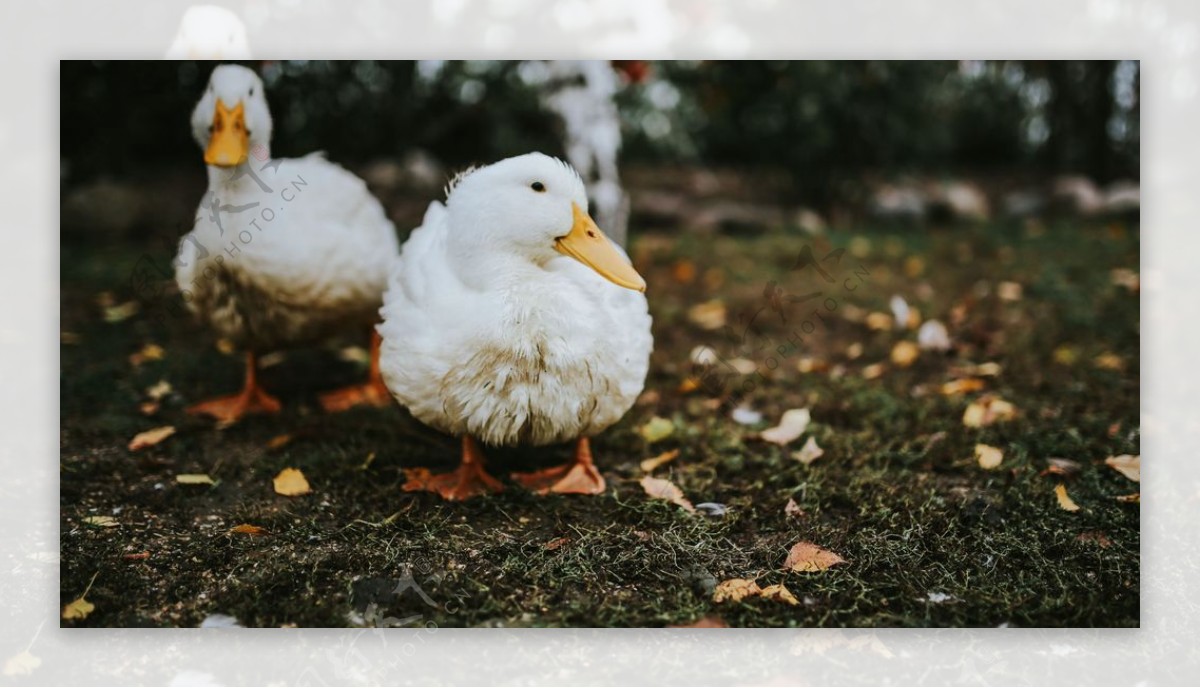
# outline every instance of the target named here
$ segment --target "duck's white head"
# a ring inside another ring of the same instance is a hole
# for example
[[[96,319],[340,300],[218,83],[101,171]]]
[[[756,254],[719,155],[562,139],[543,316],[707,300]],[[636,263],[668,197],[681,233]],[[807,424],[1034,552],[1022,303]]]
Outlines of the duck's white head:
[[[261,79],[250,69],[237,65],[220,65],[213,71],[203,96],[194,110],[191,119],[192,133],[203,150],[206,164],[219,167],[233,167],[245,163],[251,150],[258,146],[268,151],[272,128],[272,122]]]
[[[458,176],[448,188],[447,209],[451,226],[450,241],[471,253],[506,254],[541,266],[562,254],[578,260],[615,284],[641,292],[645,291],[646,283],[615,244],[599,229],[587,212],[587,197],[583,183],[577,172],[566,163],[541,153],[531,153],[507,159]]]

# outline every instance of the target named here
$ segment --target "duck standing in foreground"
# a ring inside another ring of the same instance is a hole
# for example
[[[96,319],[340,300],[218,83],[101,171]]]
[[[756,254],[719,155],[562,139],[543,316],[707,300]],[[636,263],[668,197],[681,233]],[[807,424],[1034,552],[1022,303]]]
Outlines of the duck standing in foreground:
[[[644,281],[621,249],[605,236],[586,213],[587,199],[582,180],[568,164],[535,152],[462,173],[448,187],[446,204],[432,202],[421,225],[404,245],[392,275],[383,306],[381,369],[388,387],[419,421],[463,439],[461,465],[451,473],[432,476],[426,469],[410,469],[405,490],[430,490],[451,501],[503,489],[501,482],[487,474],[475,439],[492,446],[542,445],[575,441],[575,459],[568,465],[511,477],[537,492],[600,494],[606,484],[593,463],[588,438],[614,424],[629,410],[644,386],[653,344]]]
[[[247,354],[244,387],[240,393],[195,404],[187,410],[230,423],[249,413],[276,413],[281,405],[256,383],[256,358],[263,353],[313,343],[349,329],[368,330],[375,323],[390,269],[399,251],[394,227],[362,180],[316,153],[297,159],[271,159],[269,151],[272,123],[260,78],[248,68],[224,64],[213,71],[205,93],[192,114],[191,125],[208,167],[208,190],[198,210],[194,229],[183,238],[175,263],[177,283],[187,307]],[[339,411],[359,403],[386,404],[391,402],[378,370],[378,335],[373,333],[371,373],[367,383],[321,395],[325,410]]]

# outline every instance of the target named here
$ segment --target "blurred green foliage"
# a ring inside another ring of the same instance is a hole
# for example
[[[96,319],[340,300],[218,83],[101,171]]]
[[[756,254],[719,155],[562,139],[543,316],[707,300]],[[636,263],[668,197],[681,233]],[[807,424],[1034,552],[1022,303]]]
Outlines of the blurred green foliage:
[[[617,96],[625,133],[623,160],[765,167],[787,172],[805,194],[828,198],[840,182],[867,173],[950,173],[988,169],[1084,173],[1103,181],[1138,177],[1138,62],[810,61],[806,62],[655,62],[643,82],[624,85]],[[286,156],[324,149],[336,160],[353,163],[425,149],[452,167],[534,150],[562,155],[561,124],[539,101],[546,85],[526,63],[494,61],[436,62],[367,62],[294,61],[249,63],[264,76],[275,121],[274,154]],[[132,173],[139,167],[199,160],[188,130],[188,117],[212,67],[204,62],[63,62],[61,68],[62,153],[70,180]]]

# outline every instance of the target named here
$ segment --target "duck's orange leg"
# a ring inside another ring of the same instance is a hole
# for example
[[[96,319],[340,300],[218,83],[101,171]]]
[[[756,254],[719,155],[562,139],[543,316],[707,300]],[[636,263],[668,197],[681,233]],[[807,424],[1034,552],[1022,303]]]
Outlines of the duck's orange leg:
[[[516,481],[539,494],[557,493],[568,494],[602,494],[606,488],[606,483],[594,464],[588,438],[584,437],[577,441],[574,461],[564,465],[529,473],[514,473],[511,477]]]
[[[281,403],[257,384],[256,355],[249,351],[246,355],[246,370],[243,390],[238,394],[210,399],[191,406],[186,409],[189,414],[210,416],[227,425],[236,422],[244,415],[257,413],[268,414],[280,413]]]
[[[392,397],[383,380],[379,365],[379,360],[382,337],[373,328],[371,342],[370,365],[367,382],[328,392],[320,396],[320,403],[326,412],[341,412],[360,405],[387,406],[391,404]]]
[[[432,475],[429,470],[422,468],[405,469],[409,479],[401,488],[405,491],[429,491],[437,493],[445,499],[455,501],[490,493],[497,493],[503,491],[504,487],[500,481],[485,472],[484,457],[473,440],[468,436],[464,436],[462,444],[462,457],[459,467],[451,473]]]

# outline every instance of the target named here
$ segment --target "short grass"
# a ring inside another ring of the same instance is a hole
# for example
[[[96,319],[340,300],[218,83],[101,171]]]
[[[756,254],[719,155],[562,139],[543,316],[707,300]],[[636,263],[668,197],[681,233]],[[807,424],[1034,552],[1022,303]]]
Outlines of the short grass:
[[[1111,283],[1111,268],[1138,268],[1138,229],[1113,223],[928,229],[866,227],[813,240],[789,233],[732,237],[641,233],[631,251],[648,281],[657,342],[646,398],[592,445],[611,488],[603,497],[534,497],[514,487],[502,495],[455,504],[401,491],[406,466],[450,467],[457,458],[457,442],[423,427],[398,407],[328,416],[317,410],[315,394],[360,377],[362,365],[337,358],[336,348],[292,352],[262,373],[266,385],[286,403],[282,416],[250,418],[224,431],[182,413],[187,403],[238,387],[241,360],[218,352],[210,334],[184,317],[151,318],[150,305],[124,322],[106,322],[96,296],[108,290],[119,303],[130,298],[129,276],[142,253],[136,246],[62,248],[61,448],[61,598],[66,605],[96,577],[88,596],[96,610],[84,620],[62,623],[85,626],[195,626],[212,613],[235,616],[243,625],[664,626],[715,616],[732,626],[1137,626],[1139,622],[1139,506],[1114,499],[1138,487],[1102,463],[1108,455],[1139,452],[1139,294]],[[950,326],[957,349],[901,369],[888,361],[891,346],[915,332],[870,330],[861,315],[886,311],[892,294]],[[808,406],[824,456],[805,467],[785,449],[754,438],[787,409]],[[679,485],[691,501],[725,504],[724,517],[701,516],[644,496],[639,461],[672,448],[680,458],[655,472]],[[692,350],[703,345],[755,363],[762,374],[719,376],[725,386],[687,390]],[[712,586],[735,576],[786,585],[801,603],[794,606],[762,599],[714,604]],[[819,573],[783,572],[788,547],[804,539],[840,554],[848,562]],[[986,391],[1015,404],[1017,419],[977,429],[963,427],[964,408]],[[491,451],[494,473],[566,460],[569,448]],[[946,397],[938,389],[968,365],[987,362],[1001,366],[982,392]],[[713,298],[725,303],[734,333],[704,330],[688,318],[688,308]],[[271,477],[289,465],[303,470],[315,492],[295,499],[274,495]],[[178,427],[176,436],[140,453],[125,449],[135,433],[168,423]],[[762,424],[742,427],[729,417],[730,390],[747,388],[742,403],[765,414]],[[636,430],[655,414],[674,421],[674,435],[650,446]],[[175,389],[152,418],[138,410],[146,389],[163,379]],[[822,264],[833,284],[810,268],[791,270],[806,243],[818,259],[839,247],[848,251]],[[985,472],[972,457],[978,441],[1004,449],[1002,466]],[[1043,474],[1049,457],[1073,458],[1083,468],[1073,480]],[[163,346],[166,356],[133,366],[128,357],[150,342]],[[208,473],[216,487],[176,484],[180,473]],[[1082,510],[1063,511],[1053,492],[1061,481]],[[788,342],[807,317],[814,326],[799,348]],[[1005,280],[1022,285],[1020,300],[999,298]],[[239,523],[263,527],[269,536],[232,534]],[[1121,370],[1094,365],[1100,354],[1116,354]],[[94,527],[85,518],[112,515],[117,527]],[[805,316],[832,294],[838,308]],[[823,296],[797,305],[786,298],[816,291]],[[284,433],[293,440],[273,450],[268,443]],[[759,311],[748,332],[738,317]],[[790,498],[804,514],[784,514]]]

